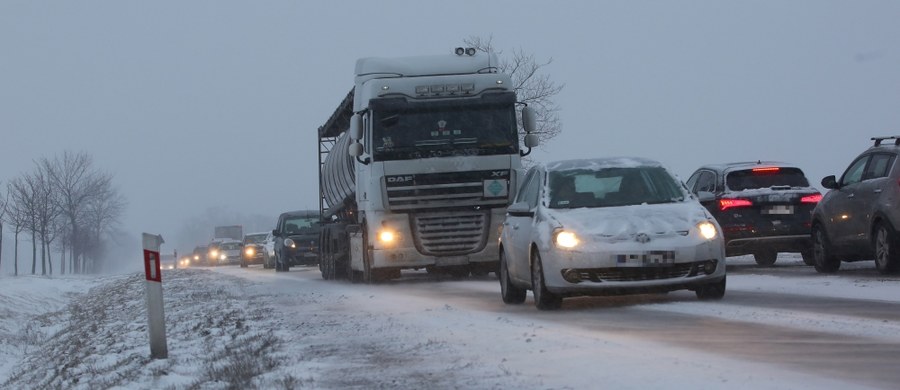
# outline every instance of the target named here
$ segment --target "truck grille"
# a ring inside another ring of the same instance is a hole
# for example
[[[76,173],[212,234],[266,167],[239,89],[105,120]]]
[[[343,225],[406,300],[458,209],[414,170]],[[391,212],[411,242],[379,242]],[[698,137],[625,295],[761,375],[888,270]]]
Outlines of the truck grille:
[[[416,247],[422,254],[434,256],[453,256],[469,254],[480,251],[485,247],[490,223],[490,214],[486,212],[475,212],[473,213],[436,214],[426,214],[410,215],[410,223],[413,228],[413,234]]]
[[[408,212],[421,210],[456,209],[472,209],[504,207],[508,205],[510,188],[510,170],[489,170],[487,171],[453,172],[422,174],[398,175],[385,176],[384,189],[388,208],[394,212]]]

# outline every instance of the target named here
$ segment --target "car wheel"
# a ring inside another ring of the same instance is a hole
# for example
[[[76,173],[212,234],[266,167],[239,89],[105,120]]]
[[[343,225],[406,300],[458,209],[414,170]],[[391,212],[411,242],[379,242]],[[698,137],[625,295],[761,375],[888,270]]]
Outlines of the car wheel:
[[[540,310],[553,310],[561,308],[562,297],[554,294],[547,290],[543,273],[543,268],[541,258],[538,252],[534,251],[532,254],[532,280],[533,294],[535,302],[535,306]]]
[[[892,228],[882,223],[875,228],[874,242],[875,262],[877,270],[883,274],[892,274],[900,270],[900,245],[898,245],[898,240]]]
[[[774,265],[777,259],[777,251],[770,249],[765,249],[758,251],[754,252],[753,256],[757,264],[761,266],[766,266],[766,267]]]
[[[819,224],[813,227],[812,235],[814,259],[814,266],[817,272],[822,273],[834,273],[839,269],[841,264],[839,259],[834,255],[830,247],[825,231]]]
[[[289,267],[284,261],[280,253],[276,252],[275,261],[275,271],[278,272],[287,272],[289,271]]]
[[[814,266],[815,264],[815,258],[814,251],[811,249],[806,249],[808,250],[801,251],[801,256],[804,263],[805,264],[810,266]]]
[[[696,296],[701,300],[719,300],[723,298],[725,294],[726,286],[726,278],[724,275],[721,280],[716,282],[706,284],[702,286],[695,290]]]
[[[499,275],[501,290],[501,297],[504,303],[509,304],[520,304],[524,302],[526,298],[527,290],[523,288],[518,287],[513,284],[509,277],[508,265],[504,255],[501,250],[500,259],[500,264]]]

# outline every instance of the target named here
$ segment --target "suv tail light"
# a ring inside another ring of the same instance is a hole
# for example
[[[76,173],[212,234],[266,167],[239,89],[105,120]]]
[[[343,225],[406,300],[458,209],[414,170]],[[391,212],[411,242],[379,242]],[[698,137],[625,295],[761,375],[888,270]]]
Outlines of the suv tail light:
[[[750,200],[746,199],[719,199],[720,211],[724,211],[730,208],[747,207],[754,205]]]
[[[757,173],[772,173],[780,171],[780,167],[760,167],[758,168],[754,168],[753,167],[752,172]]]
[[[802,197],[801,199],[801,203],[817,203],[822,200],[822,195],[820,194],[813,194],[815,195],[810,195]]]

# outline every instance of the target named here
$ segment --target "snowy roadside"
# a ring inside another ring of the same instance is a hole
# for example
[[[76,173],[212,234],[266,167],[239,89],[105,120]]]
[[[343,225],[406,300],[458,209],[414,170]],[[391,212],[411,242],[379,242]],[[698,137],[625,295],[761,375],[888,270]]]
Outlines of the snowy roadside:
[[[130,389],[309,388],[588,388],[600,385],[609,388],[700,388],[785,389],[801,387],[833,389],[863,387],[762,364],[742,361],[604,331],[604,319],[623,310],[565,310],[555,313],[537,312],[531,305],[509,306],[501,304],[496,281],[483,279],[441,282],[424,280],[374,286],[322,281],[314,267],[281,274],[251,268],[224,267],[163,272],[169,359],[149,360],[143,275],[135,274],[97,278],[0,278],[0,312],[5,314],[0,323],[0,388],[126,388]],[[626,307],[627,312],[665,312],[896,340],[883,332],[897,322],[764,309],[724,300],[720,303],[698,302],[687,292]],[[858,299],[900,301],[900,284],[895,280],[858,282],[851,277],[744,275],[729,277],[729,291],[745,294],[768,290],[813,300],[820,296],[853,297]],[[574,322],[600,327],[595,331]]]

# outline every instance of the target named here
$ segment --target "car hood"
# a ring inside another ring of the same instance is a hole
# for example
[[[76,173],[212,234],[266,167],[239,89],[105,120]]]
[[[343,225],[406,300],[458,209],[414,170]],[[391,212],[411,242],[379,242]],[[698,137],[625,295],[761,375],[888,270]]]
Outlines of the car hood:
[[[588,236],[601,241],[610,241],[631,240],[637,235],[642,233],[651,237],[686,236],[699,222],[713,219],[705,208],[695,202],[681,202],[662,204],[646,204],[630,206],[593,208],[559,209],[545,209],[550,225],[554,228],[560,227],[572,231],[581,236]]]

